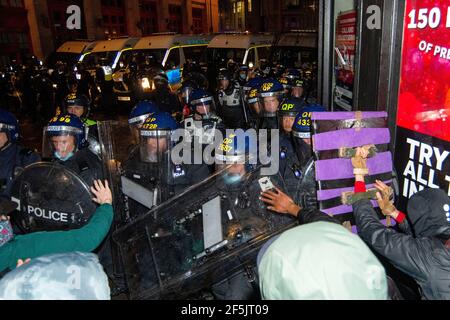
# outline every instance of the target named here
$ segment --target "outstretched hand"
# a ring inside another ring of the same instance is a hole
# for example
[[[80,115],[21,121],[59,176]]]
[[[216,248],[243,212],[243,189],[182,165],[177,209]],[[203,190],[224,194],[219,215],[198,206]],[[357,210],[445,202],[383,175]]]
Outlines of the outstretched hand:
[[[91,190],[95,197],[94,199],[93,197],[93,201],[100,205],[107,204],[112,204],[112,194],[110,189],[108,185],[108,181],[106,179],[104,185],[101,180],[95,180],[94,182],[94,186],[91,187]]]
[[[375,186],[379,191],[376,196],[377,196],[377,201],[381,210],[383,214],[387,216],[391,216],[395,218],[398,214],[398,211],[391,200],[390,201],[392,194],[392,189],[388,186],[382,182],[378,180],[376,180]]]
[[[18,268],[29,263],[30,261],[31,263],[31,259],[27,259],[25,260],[19,259],[17,262],[16,268]]]
[[[297,205],[294,202],[290,197],[277,188],[275,188],[275,192],[273,191],[268,191],[261,193],[261,200],[268,205],[268,209],[275,212],[283,214],[289,214],[293,216],[297,216],[301,208]]]

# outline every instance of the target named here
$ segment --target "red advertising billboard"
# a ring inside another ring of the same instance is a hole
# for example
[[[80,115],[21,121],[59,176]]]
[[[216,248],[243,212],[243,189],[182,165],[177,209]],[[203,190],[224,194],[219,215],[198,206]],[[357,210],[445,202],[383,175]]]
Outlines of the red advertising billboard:
[[[399,99],[398,108],[395,160],[395,165],[399,177],[401,200],[403,204],[415,193],[425,188],[440,188],[448,192],[450,197],[450,2],[446,0],[407,0],[404,21],[404,31]]]
[[[398,108],[398,125],[402,127],[450,142],[450,14],[448,0],[433,1],[423,0],[407,0],[406,5],[402,68],[401,77],[400,96]]]

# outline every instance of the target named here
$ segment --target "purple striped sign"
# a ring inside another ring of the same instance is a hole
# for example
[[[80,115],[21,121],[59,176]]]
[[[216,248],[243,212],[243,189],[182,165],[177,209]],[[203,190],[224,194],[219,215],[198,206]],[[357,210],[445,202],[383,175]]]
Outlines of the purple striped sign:
[[[324,181],[346,179],[354,178],[353,167],[350,159],[333,159],[329,160],[320,160],[315,162],[316,178],[317,181]],[[375,175],[393,171],[392,170],[393,166],[392,154],[388,152],[378,154],[374,157],[367,160],[367,166],[370,175]]]
[[[388,128],[363,128],[358,131],[357,129],[348,129],[315,134],[313,137],[313,145],[314,151],[336,150],[342,147],[350,147],[352,148],[360,146],[372,144],[377,145],[386,144],[390,143],[390,133]]]
[[[316,113],[312,113],[312,119],[313,121],[318,120],[356,120],[356,113],[354,112],[314,112]],[[362,118],[363,120],[375,118],[385,118],[388,116],[387,112],[362,112]]]
[[[354,187],[350,187],[346,188],[335,189],[325,190],[319,190],[317,194],[318,201],[322,201],[331,199],[336,198],[341,196],[343,192],[352,191],[354,191]],[[369,184],[371,185],[366,185],[366,189],[368,190],[374,188],[374,184]],[[389,181],[384,181],[385,184],[390,185],[392,181],[393,180],[387,180]]]

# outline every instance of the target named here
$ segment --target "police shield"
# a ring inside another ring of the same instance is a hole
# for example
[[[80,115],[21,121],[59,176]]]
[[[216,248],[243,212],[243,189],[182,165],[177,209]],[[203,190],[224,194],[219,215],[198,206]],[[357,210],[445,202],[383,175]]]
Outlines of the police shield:
[[[48,231],[78,229],[87,223],[96,209],[96,205],[92,202],[92,196],[87,185],[83,182],[81,178],[69,169],[55,163],[44,163],[43,162],[28,166],[13,182],[11,199],[18,204],[18,209],[12,218],[14,223],[24,233],[43,231]]]
[[[121,188],[121,179],[123,171],[123,167],[127,160],[135,154],[139,155],[139,147],[136,145],[132,135],[127,120],[121,121],[102,121],[97,123],[98,131],[98,135],[102,159],[106,174],[106,177],[110,184],[110,186],[113,196],[113,206],[116,213],[115,216],[116,220],[126,221],[127,219],[126,205]]]
[[[247,173],[238,180],[230,180],[226,169],[197,185],[192,187],[179,196],[164,203],[115,232],[113,236],[120,247],[131,299],[182,299],[192,297],[199,291],[223,280],[237,273],[244,267],[254,265],[258,251],[267,239],[297,224],[295,219],[270,212],[259,199],[261,191],[282,185],[278,176],[262,176],[259,170]]]

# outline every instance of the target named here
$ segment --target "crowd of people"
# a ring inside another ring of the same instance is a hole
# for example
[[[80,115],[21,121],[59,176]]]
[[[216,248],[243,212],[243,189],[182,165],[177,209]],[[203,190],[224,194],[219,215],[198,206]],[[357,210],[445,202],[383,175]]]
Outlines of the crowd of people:
[[[237,204],[240,197],[237,187],[249,172],[260,169],[259,163],[253,161],[252,142],[245,137],[243,130],[280,130],[279,150],[269,150],[270,155],[279,157],[279,171],[270,177],[276,186],[269,190],[257,190],[249,196],[252,201],[261,201],[262,206],[273,213],[273,223],[297,220],[300,225],[287,231],[266,243],[258,256],[257,267],[259,293],[247,280],[243,272],[223,283],[211,284],[211,295],[217,299],[249,299],[259,295],[264,299],[403,299],[402,294],[380,260],[386,260],[416,281],[423,299],[450,299],[450,220],[448,216],[450,199],[442,190],[428,189],[418,193],[409,200],[407,213],[399,212],[393,203],[389,188],[381,182],[376,183],[378,202],[383,214],[397,220],[399,229],[385,227],[379,220],[370,201],[362,199],[353,204],[358,235],[352,234],[334,218],[318,210],[315,180],[305,181],[305,169],[313,161],[311,113],[327,111],[315,101],[311,68],[300,70],[279,66],[249,70],[247,66],[229,64],[217,73],[217,88],[211,88],[201,69],[192,62],[184,68],[183,80],[176,94],[172,92],[167,76],[162,70],[151,71],[154,90],[137,102],[129,114],[128,121],[133,144],[128,147],[128,159],[120,165],[123,175],[149,190],[158,190],[152,206],[157,206],[173,198],[218,172],[222,174],[225,186],[236,193]],[[124,221],[114,221],[113,203],[124,199],[114,199],[105,173],[97,122],[91,118],[91,109],[96,98],[93,93],[95,85],[88,75],[69,77],[63,64],[58,64],[51,83],[61,83],[47,91],[39,87],[25,94],[28,107],[36,103],[29,116],[33,118],[47,117],[44,131],[41,153],[24,148],[20,143],[20,126],[15,113],[25,111],[12,107],[8,99],[0,99],[0,210],[4,241],[0,241],[0,271],[4,275],[0,282],[0,299],[107,299],[119,292],[126,292],[126,281],[114,273],[111,253],[113,224],[124,225],[144,215],[150,208],[135,199],[127,198]],[[62,231],[45,231],[22,234],[9,220],[18,207],[11,199],[11,189],[19,169],[43,160],[67,168],[79,176],[90,188],[97,208],[91,219],[82,228]],[[199,140],[204,149],[216,142],[216,164],[175,164],[170,153],[178,144],[194,145]],[[352,162],[355,169],[355,193],[365,193],[366,162],[371,145],[356,148]],[[81,286],[74,289],[58,265],[79,265],[81,272]],[[225,133],[225,129],[242,129],[220,141],[214,141],[214,129]],[[184,140],[174,142],[172,136],[178,128],[183,128],[190,134]],[[39,69],[39,84],[49,77],[46,68]],[[46,288],[54,285],[60,289],[53,291]],[[2,96],[8,95],[1,87]],[[30,278],[36,279],[30,287]],[[85,70],[79,66],[78,74]]]

